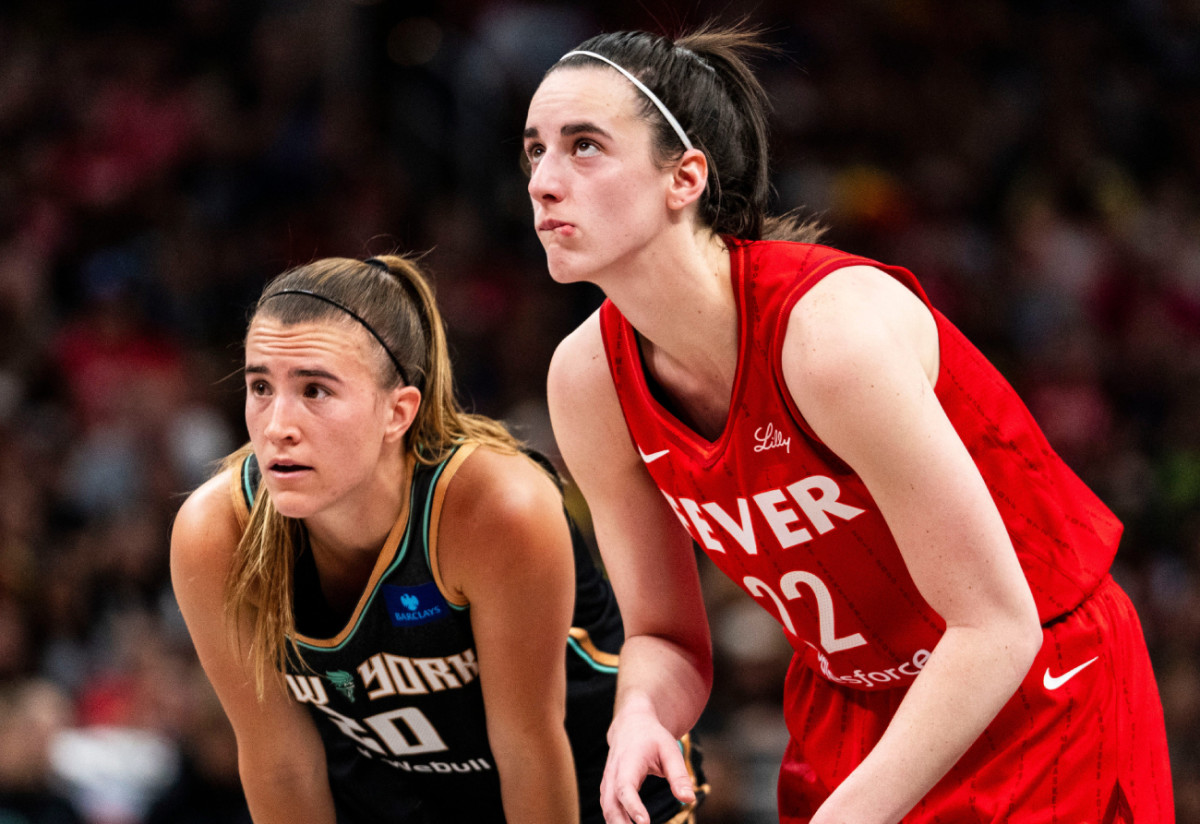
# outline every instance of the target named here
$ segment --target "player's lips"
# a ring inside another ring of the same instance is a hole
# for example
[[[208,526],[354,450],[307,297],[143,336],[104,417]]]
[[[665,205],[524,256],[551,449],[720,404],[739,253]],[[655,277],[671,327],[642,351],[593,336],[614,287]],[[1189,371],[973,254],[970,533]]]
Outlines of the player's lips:
[[[553,219],[545,219],[538,224],[537,229],[540,232],[554,232],[568,236],[574,234],[576,227],[572,224],[564,221]]]
[[[268,468],[272,474],[285,476],[292,475],[305,471],[312,470],[311,466],[298,463],[290,460],[282,459],[270,463]]]

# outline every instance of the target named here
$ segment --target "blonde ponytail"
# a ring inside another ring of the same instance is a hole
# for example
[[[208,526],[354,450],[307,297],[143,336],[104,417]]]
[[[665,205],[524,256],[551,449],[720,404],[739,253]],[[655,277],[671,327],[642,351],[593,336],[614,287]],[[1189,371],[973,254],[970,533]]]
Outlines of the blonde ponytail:
[[[406,436],[404,448],[419,462],[432,465],[444,460],[456,444],[470,440],[507,453],[515,453],[521,445],[499,421],[463,411],[456,398],[445,332],[432,288],[413,259],[400,255],[384,255],[364,261],[339,258],[321,259],[288,271],[268,284],[256,306],[254,316],[262,315],[289,324],[349,317],[366,328],[382,347],[378,358],[380,386],[390,387],[405,381],[421,390],[422,399],[415,419]],[[291,660],[303,667],[303,658],[295,642],[294,563],[303,525],[278,513],[265,486],[260,484],[233,560],[225,591],[226,618],[236,627],[240,616],[251,616],[249,638],[237,638],[243,652],[252,663],[256,689],[261,699],[270,674],[284,671]],[[226,458],[223,467],[237,473],[251,452],[249,444]]]

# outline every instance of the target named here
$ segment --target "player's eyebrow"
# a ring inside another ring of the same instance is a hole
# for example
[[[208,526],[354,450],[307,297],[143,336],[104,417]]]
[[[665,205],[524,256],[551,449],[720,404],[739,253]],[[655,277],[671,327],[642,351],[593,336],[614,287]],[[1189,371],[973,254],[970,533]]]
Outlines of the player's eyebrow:
[[[574,123],[569,123],[562,126],[560,133],[563,137],[568,137],[583,133],[597,134],[606,137],[612,136],[607,131],[590,121],[582,121]],[[525,139],[537,138],[539,134],[537,127],[529,127],[524,130],[523,135]]]
[[[288,371],[288,377],[299,377],[320,378],[332,382],[336,382],[340,383],[341,379],[326,370],[317,368],[294,368]],[[248,364],[243,370],[245,374],[256,374],[269,375],[270,371],[267,366],[259,364]]]
[[[567,124],[562,127],[561,132],[562,136],[571,136],[582,133],[586,133],[597,134],[606,137],[611,137],[608,132],[594,123],[587,121],[577,123]]]

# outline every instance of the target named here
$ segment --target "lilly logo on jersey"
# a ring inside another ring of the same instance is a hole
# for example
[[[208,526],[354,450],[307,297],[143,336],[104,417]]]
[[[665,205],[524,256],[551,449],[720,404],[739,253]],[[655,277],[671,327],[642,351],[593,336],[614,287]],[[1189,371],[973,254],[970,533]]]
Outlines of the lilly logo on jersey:
[[[773,424],[768,422],[765,427],[760,427],[753,432],[756,444],[753,448],[754,452],[761,452],[783,446],[790,455],[790,437],[785,437],[782,431],[775,430]]]
[[[382,588],[391,622],[394,626],[418,626],[448,616],[448,607],[435,583],[430,583],[409,587],[385,584]]]

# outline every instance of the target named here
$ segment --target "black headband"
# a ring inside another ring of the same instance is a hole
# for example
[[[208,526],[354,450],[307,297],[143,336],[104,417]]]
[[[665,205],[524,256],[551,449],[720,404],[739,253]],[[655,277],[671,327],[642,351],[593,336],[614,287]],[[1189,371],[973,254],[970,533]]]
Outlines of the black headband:
[[[304,295],[327,303],[341,310],[358,322],[375,338],[385,351],[397,370],[404,384],[411,385],[407,372],[382,337],[368,322],[355,312],[340,302],[316,292],[304,289],[282,289],[263,298],[264,301],[282,295]],[[387,266],[380,261],[376,265],[373,259],[365,262],[375,265]]]

